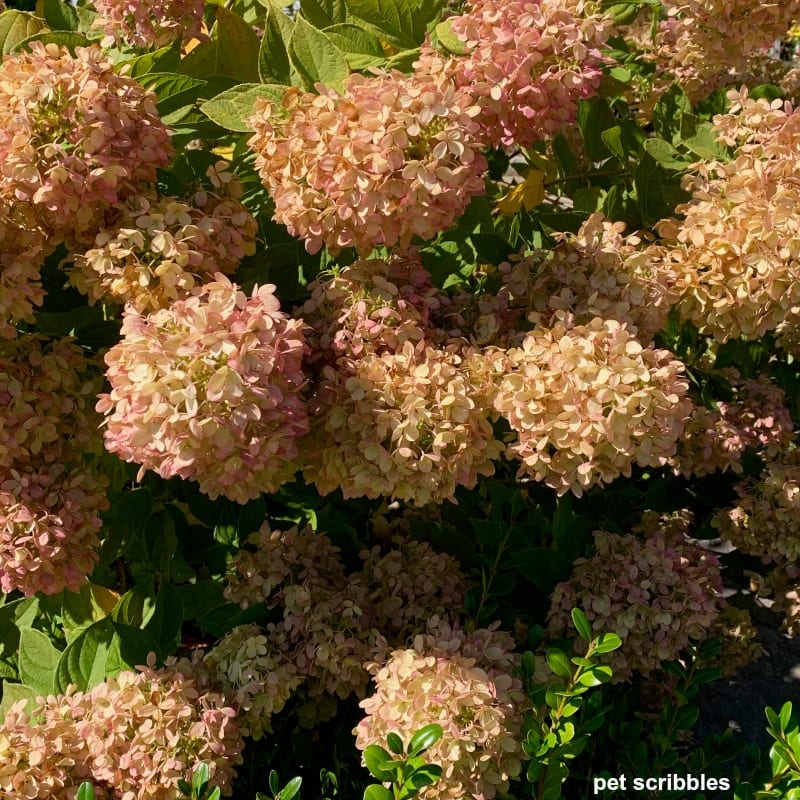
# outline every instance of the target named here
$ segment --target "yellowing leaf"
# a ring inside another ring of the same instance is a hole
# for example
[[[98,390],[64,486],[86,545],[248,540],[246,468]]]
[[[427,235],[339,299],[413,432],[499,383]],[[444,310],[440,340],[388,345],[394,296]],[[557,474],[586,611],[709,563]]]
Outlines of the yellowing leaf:
[[[229,145],[225,146],[220,146],[212,148],[212,152],[225,160],[229,162],[233,160],[233,152],[234,148],[233,145]]]
[[[511,216],[517,213],[524,207],[526,211],[530,211],[542,202],[545,196],[544,185],[544,173],[538,170],[531,170],[523,182],[515,186],[497,202],[497,208],[502,214]]]

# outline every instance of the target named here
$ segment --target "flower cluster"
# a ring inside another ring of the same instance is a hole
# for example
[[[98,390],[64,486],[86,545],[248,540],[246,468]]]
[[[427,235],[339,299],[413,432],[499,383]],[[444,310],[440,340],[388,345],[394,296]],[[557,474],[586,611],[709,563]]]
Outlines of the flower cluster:
[[[409,75],[395,72],[370,75],[351,74],[341,92],[319,85],[320,95],[288,89],[279,107],[265,100],[258,100],[250,122],[256,132],[248,143],[257,154],[256,165],[276,204],[274,219],[286,225],[291,233],[304,239],[309,252],[317,252],[324,244],[333,255],[345,247],[354,247],[365,256],[378,244],[409,246],[413,238],[429,239],[451,226],[474,196],[484,192],[483,174],[487,166],[474,118],[479,112],[470,93],[435,75]]]
[[[141,314],[167,307],[170,303],[187,296],[194,287],[217,272],[228,274],[234,271],[243,257],[254,253],[257,224],[250,212],[234,199],[213,196],[199,191],[190,204],[172,197],[161,198],[138,194],[128,200],[116,225],[98,232],[91,250],[72,256],[71,282],[93,302],[105,298],[128,303]]]
[[[107,211],[138,190],[143,183],[155,181],[157,168],[167,166],[173,152],[168,132],[158,115],[155,95],[130,78],[117,74],[111,61],[96,47],[75,47],[75,56],[65,47],[33,41],[29,50],[4,56],[0,72],[0,198],[8,203],[31,203],[41,225],[54,240],[80,241],[100,227]]]
[[[765,376],[755,380],[732,380],[733,397],[729,400],[718,400],[714,409],[701,405],[695,406],[687,422],[675,457],[670,461],[677,474],[703,476],[718,470],[725,471],[729,469],[738,473],[742,471],[741,459],[746,449],[751,448],[767,458],[774,458],[788,446],[793,436],[793,426],[785,393]]]
[[[286,636],[273,627],[266,631],[253,623],[236,627],[217,642],[204,658],[204,664],[212,676],[215,685],[221,688],[237,710],[237,720],[243,735],[256,739],[261,739],[265,732],[272,732],[270,721],[272,715],[280,712],[296,689],[303,683],[305,676],[299,675],[297,667],[290,655],[290,648]]]
[[[66,693],[38,699],[38,705],[26,714],[24,700],[10,708],[0,728],[0,792],[4,796],[46,800],[71,800],[82,781],[91,780],[99,798],[126,800],[172,800],[178,792],[178,780],[189,780],[196,763],[207,763],[212,781],[228,795],[243,744],[235,719],[235,710],[225,705],[222,695],[208,690],[207,676],[192,662],[170,660],[164,668],[140,667],[138,672],[124,671],[83,693],[70,686]]]
[[[0,587],[5,593],[17,589],[29,596],[37,592],[54,595],[65,587],[75,591],[96,562],[97,533],[101,527],[100,513],[108,506],[104,493],[105,479],[90,474],[81,462],[82,455],[100,445],[96,430],[99,419],[89,404],[99,386],[82,351],[68,340],[56,340],[46,344],[39,337],[32,335],[0,344],[0,477]]]
[[[102,526],[100,512],[108,508],[104,480],[79,467],[67,470],[60,464],[52,464],[46,467],[22,472],[12,469],[5,471],[0,486],[0,587],[5,594],[16,589],[29,597],[38,592],[51,595],[65,588],[76,592],[97,561],[99,541],[97,535]]]
[[[442,775],[435,785],[420,792],[421,800],[440,798],[487,800],[508,789],[509,782],[521,774],[523,755],[520,742],[522,693],[521,683],[512,673],[513,663],[507,638],[488,630],[477,631],[469,636],[444,625],[432,633],[415,637],[412,648],[395,650],[385,664],[371,664],[376,692],[360,704],[367,715],[354,730],[357,747],[363,751],[368,745],[384,743],[387,733],[394,732],[406,741],[423,726],[436,723],[443,728],[443,737],[426,752],[426,759],[443,767]]]
[[[662,4],[667,12],[667,18],[659,24],[654,44],[650,26],[642,26],[638,36],[634,35],[640,45],[657,64],[659,73],[669,75],[671,80],[677,78],[693,102],[701,99],[720,86],[726,84],[728,73],[745,71],[752,54],[780,39],[800,12],[800,2],[793,0],[753,3],[749,0],[663,0]]]
[[[709,632],[709,638],[721,639],[722,646],[718,654],[711,660],[709,665],[717,667],[723,677],[731,677],[743,667],[762,657],[766,652],[759,639],[758,631],[752,621],[749,611],[725,604]]]
[[[122,340],[105,355],[112,392],[101,395],[96,408],[106,415],[105,448],[166,478],[176,476],[199,481],[200,490],[214,498],[220,495],[244,503],[265,491],[273,491],[294,474],[298,438],[308,431],[307,409],[299,393],[305,381],[301,363],[306,348],[300,323],[281,312],[272,284],[254,289],[250,297],[218,272],[215,281],[193,290],[190,297],[146,317],[128,307],[122,325]]]
[[[800,558],[800,456],[800,450],[792,450],[779,459],[769,462],[761,476],[757,480],[750,479],[737,486],[738,499],[733,507],[719,513],[713,523],[722,536],[730,540],[739,550],[779,564],[795,562]]]
[[[719,140],[736,148],[734,158],[728,163],[711,162],[688,179],[687,187],[693,190],[692,200],[676,209],[686,217],[680,224],[664,225],[664,234],[676,236],[672,258],[680,262],[683,273],[684,289],[680,305],[681,315],[721,342],[739,335],[757,339],[790,317],[800,302],[800,224],[794,211],[795,197],[794,175],[800,158],[800,113],[783,110],[781,102],[753,101],[745,91],[728,93],[733,103],[730,114],[714,118]]]
[[[611,482],[621,475],[629,476],[634,462],[642,466],[663,466],[673,455],[691,408],[682,366],[668,351],[643,347],[622,323],[594,317],[587,325],[571,326],[563,316],[550,328],[537,327],[525,337],[522,347],[510,350],[507,355],[513,367],[500,379],[494,407],[503,414],[520,438],[508,450],[521,460],[520,476],[542,481],[562,494],[571,491],[580,496],[586,488]]]
[[[98,14],[93,26],[102,30],[105,36],[100,45],[107,47],[117,44],[126,44],[139,48],[154,49],[164,47],[177,40],[187,40],[202,36],[203,14],[205,10],[205,0],[122,0],[93,0],[94,7]]]
[[[306,335],[311,351],[309,361],[323,359],[334,365],[342,355],[356,360],[364,354],[396,351],[407,341],[417,343],[431,333],[435,317],[444,300],[416,255],[394,255],[389,259],[358,260],[333,276],[318,278],[308,286],[311,296],[299,311],[309,329]]]
[[[38,229],[32,211],[21,204],[15,205],[0,197],[0,338],[14,338],[16,334],[15,322],[32,321],[34,306],[41,305],[44,295],[40,280],[40,268],[48,249],[45,237]]]
[[[90,365],[80,348],[67,340],[56,340],[46,344],[39,336],[32,335],[0,344],[0,471],[4,472],[13,467],[19,469],[41,463],[63,463],[73,458],[76,453],[91,449],[99,419],[90,405],[99,387],[97,378],[91,374]]]
[[[493,373],[482,353],[470,350],[446,350],[408,340],[395,352],[367,353],[356,359],[340,359],[336,368],[325,366],[310,406],[315,421],[304,452],[304,473],[323,495],[340,488],[346,498],[388,496],[421,505],[452,498],[457,486],[474,487],[480,475],[494,474],[493,460],[502,453],[502,445],[495,439],[490,421]]]
[[[629,680],[634,671],[647,675],[658,669],[661,662],[676,659],[692,638],[703,640],[720,612],[722,586],[718,558],[696,545],[687,543],[681,530],[687,526],[685,518],[679,517],[654,527],[652,519],[645,520],[646,538],[634,535],[620,535],[599,531],[594,534],[596,553],[592,558],[581,558],[576,561],[570,580],[558,585],[552,597],[549,619],[549,632],[557,637],[570,629],[570,610],[579,606],[586,614],[596,632],[617,632],[623,643],[621,649],[607,656],[615,682]]]
[[[548,325],[558,312],[569,312],[575,324],[586,324],[596,316],[624,323],[643,340],[649,340],[665,325],[670,309],[680,298],[680,277],[666,260],[658,257],[652,248],[641,248],[642,238],[639,234],[623,235],[625,223],[613,223],[598,212],[590,216],[576,235],[559,235],[556,247],[550,250],[538,250],[500,265],[503,282],[515,305],[523,305],[530,323]]]
[[[479,100],[481,112],[479,119],[484,132],[495,147],[528,146],[551,135],[574,120],[579,100],[595,94],[600,83],[603,60],[601,52],[611,31],[611,20],[600,15],[597,4],[586,0],[474,0],[463,15],[452,17],[447,21],[452,31],[463,43],[468,52],[463,58],[454,59],[453,68],[457,85],[469,88]]]
[[[392,548],[382,555],[379,547],[360,553],[364,568],[347,575],[337,549],[326,536],[308,528],[273,531],[267,523],[248,541],[256,550],[242,549],[231,562],[225,596],[246,608],[260,603],[281,613],[281,621],[235,629],[219,642],[205,658],[216,679],[241,710],[244,727],[255,737],[270,729],[270,716],[280,711],[293,691],[307,700],[300,709],[301,717],[309,720],[327,712],[323,696],[344,698],[353,693],[363,698],[370,678],[363,664],[382,657],[434,617],[459,614],[464,602],[464,584],[457,564],[451,557],[436,553],[426,544],[395,537]],[[493,654],[492,641],[477,638],[471,644]]]

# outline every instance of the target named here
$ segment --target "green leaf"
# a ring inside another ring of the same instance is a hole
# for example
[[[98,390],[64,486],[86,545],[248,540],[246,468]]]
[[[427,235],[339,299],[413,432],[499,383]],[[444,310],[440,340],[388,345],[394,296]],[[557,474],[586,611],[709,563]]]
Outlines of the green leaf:
[[[292,800],[299,792],[302,782],[302,778],[298,776],[289,780],[280,792],[278,800]]]
[[[159,647],[160,652],[165,655],[176,651],[180,645],[183,620],[183,611],[181,601],[176,589],[169,581],[163,580],[160,584],[159,591],[155,598],[153,612],[143,629]]]
[[[208,765],[205,763],[200,763],[195,768],[192,775],[191,787],[193,792],[196,797],[200,797],[204,794],[208,784],[210,775],[210,771]]]
[[[91,44],[85,35],[77,32],[63,31],[51,31],[43,30],[26,39],[21,42],[14,48],[14,52],[18,52],[28,50],[31,42],[38,41],[44,44],[53,44],[66,47],[74,56],[76,47],[85,47]]]
[[[580,675],[578,679],[578,684],[585,687],[594,687],[606,682],[612,677],[612,669],[606,665],[595,664],[588,670]]]
[[[587,156],[593,162],[602,162],[610,156],[611,152],[602,137],[603,132],[618,125],[618,121],[606,100],[601,98],[593,98],[589,100],[580,101],[578,108],[578,122],[582,135]]]
[[[697,706],[691,705],[687,705],[680,708],[675,715],[675,721],[674,725],[677,730],[689,730],[693,728],[699,717],[700,710]]]
[[[368,67],[384,63],[386,59],[382,46],[378,37],[358,26],[350,23],[332,25],[323,31],[337,48],[343,52],[351,70],[364,69]]]
[[[727,161],[729,157],[726,149],[716,138],[715,130],[711,123],[702,122],[692,114],[684,113],[681,118],[680,125],[680,142],[696,155],[705,160],[718,160]]]
[[[605,654],[617,649],[622,645],[622,640],[616,633],[606,633],[601,635],[596,639],[594,641],[595,647],[594,649],[597,654]]]
[[[254,83],[259,81],[260,42],[254,30],[238,15],[219,5],[216,10],[216,23],[212,31],[212,36],[217,44],[217,73],[233,77],[241,81]]]
[[[658,164],[667,169],[674,170],[684,170],[690,162],[684,157],[668,142],[659,138],[651,138],[646,140],[644,146],[645,152],[649,154]]]
[[[46,27],[44,20],[30,13],[11,9],[0,14],[0,55],[7,55],[21,43]]]
[[[384,40],[400,49],[412,49],[421,44],[427,31],[427,25],[438,15],[439,9],[437,3],[424,0],[420,6],[413,0],[347,0],[347,5],[351,15],[358,18],[358,22]]]
[[[345,22],[347,18],[347,9],[344,0],[301,0],[300,6],[302,14],[311,24],[320,29],[323,29],[336,24]]]
[[[125,669],[131,669],[137,665],[146,663],[148,653],[157,649],[154,641],[144,632],[134,627],[115,622],[108,617],[89,627],[62,652],[56,671],[56,691],[63,692],[69,684],[76,684],[79,691],[84,691]]]
[[[54,646],[47,635],[38,630],[31,628],[22,628],[20,632],[19,653],[18,658],[19,672],[22,682],[41,694],[46,696],[53,693],[55,684],[55,675],[61,654]]]
[[[423,727],[413,735],[409,744],[408,750],[409,756],[416,756],[427,750],[441,738],[443,734],[443,728],[439,725],[435,723]]]
[[[339,90],[350,73],[350,69],[344,54],[330,39],[326,34],[315,28],[302,18],[298,16],[288,47],[289,57],[293,66],[301,77],[307,89],[313,90],[318,82]]]
[[[194,104],[198,98],[199,90],[206,85],[207,81],[176,73],[147,73],[139,78],[139,82],[154,92],[159,100],[157,104],[159,112],[162,116],[188,104]]]
[[[90,583],[84,583],[78,592],[64,592],[62,596],[61,616],[66,638],[68,643],[74,640],[84,629],[108,615],[113,609],[118,601],[115,594],[104,587]]]
[[[410,784],[416,792],[427,786],[430,786],[438,781],[442,773],[442,768],[437,765],[423,765],[415,770],[408,777],[405,784],[406,786]]]
[[[435,28],[435,33],[439,43],[445,50],[455,55],[466,55],[469,51],[469,49],[464,41],[457,36],[452,30],[451,19],[447,19],[437,24]]]
[[[393,800],[393,796],[390,790],[380,785],[369,785],[365,791],[363,796],[363,800]]]
[[[42,694],[26,684],[12,683],[4,680],[3,685],[2,703],[0,701],[0,724],[4,719],[9,709],[16,703],[22,700],[28,701],[25,707],[26,713],[30,713],[37,704],[36,699]]]
[[[263,83],[291,85],[291,68],[288,52],[288,45],[293,29],[293,22],[283,11],[270,4],[267,9],[264,25],[264,31],[259,50],[258,68],[260,79]]]
[[[616,125],[601,132],[601,138],[603,142],[612,154],[621,161],[627,160],[627,152],[623,141],[621,125]]]
[[[270,771],[268,779],[269,785],[270,790],[273,795],[277,795],[279,791],[279,777],[277,771],[274,769]]]
[[[368,745],[363,754],[364,763],[372,776],[382,782],[393,781],[395,776],[393,770],[386,769],[386,765],[392,762],[392,755],[386,750],[378,745]]]
[[[129,65],[131,77],[138,78],[151,72],[160,73],[173,73],[180,67],[180,54],[179,41],[174,44],[151,52],[145,53],[126,60],[122,63]]]
[[[578,608],[573,608],[571,612],[571,618],[576,629],[580,637],[587,643],[591,641],[592,635],[592,628],[584,611]]]
[[[44,18],[50,28],[56,31],[77,31],[79,23],[77,12],[72,6],[62,0],[43,0],[43,10]]]
[[[570,661],[564,652],[555,648],[551,648],[546,651],[546,658],[548,665],[553,673],[561,677],[568,678],[572,677],[572,671]]]
[[[253,107],[257,98],[264,97],[279,105],[286,90],[286,86],[271,84],[242,84],[217,95],[200,106],[202,112],[214,122],[227,130],[243,132],[252,131],[247,122],[248,118],[253,115]]]
[[[88,781],[84,781],[78,789],[75,800],[95,800],[95,794],[93,784]]]
[[[394,732],[387,733],[387,744],[390,751],[395,754],[402,755],[404,751],[404,745],[402,740],[398,734]]]

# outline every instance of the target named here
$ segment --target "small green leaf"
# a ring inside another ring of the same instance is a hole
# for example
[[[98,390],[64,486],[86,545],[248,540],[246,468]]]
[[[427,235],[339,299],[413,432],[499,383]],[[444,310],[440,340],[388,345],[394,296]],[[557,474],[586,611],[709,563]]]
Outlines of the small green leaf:
[[[365,791],[363,796],[363,800],[394,800],[391,791],[380,785],[369,785]]]
[[[205,763],[201,763],[196,766],[192,775],[192,780],[191,787],[193,792],[196,797],[202,797],[207,787],[210,776],[209,766]]]
[[[79,788],[75,800],[94,800],[95,796],[94,788],[91,782],[85,781]]]
[[[392,762],[392,756],[388,751],[378,745],[368,745],[363,754],[364,763],[372,776],[383,782],[394,780],[395,775],[393,771],[386,768],[386,765]]]
[[[350,73],[350,69],[344,54],[330,39],[326,34],[310,25],[304,18],[298,16],[288,47],[289,57],[293,66],[301,77],[307,89],[313,90],[318,82],[339,90]]]
[[[592,637],[592,629],[588,619],[584,611],[578,608],[573,608],[571,612],[571,618],[578,633],[581,638],[588,643]]]
[[[553,673],[561,677],[568,678],[572,677],[572,670],[570,662],[568,658],[564,652],[555,648],[551,648],[546,651],[546,658],[548,665]]]
[[[404,745],[402,739],[394,732],[387,733],[387,744],[390,751],[397,755],[402,755],[404,751]]]
[[[597,654],[605,654],[617,649],[622,646],[622,640],[616,633],[606,633],[601,635],[596,639],[594,641],[594,649]]]
[[[443,728],[439,725],[435,723],[423,727],[413,735],[409,744],[408,751],[409,755],[415,756],[427,750],[441,738],[443,734]]]
[[[56,670],[61,654],[54,646],[47,635],[38,630],[31,628],[21,628],[18,659],[19,675],[23,683],[45,696],[54,692]]]
[[[164,115],[184,105],[196,102],[200,89],[206,85],[206,81],[188,76],[175,73],[147,73],[139,78],[139,82],[154,92],[158,99],[157,105],[160,114]],[[162,516],[164,512],[156,512],[153,516]]]
[[[278,794],[280,789],[279,778],[278,774],[275,770],[271,770],[269,774],[268,781],[270,790],[273,796]]]
[[[286,90],[285,86],[270,84],[242,84],[217,95],[200,106],[202,112],[214,122],[227,130],[245,132],[254,130],[249,126],[248,119],[253,115],[253,108],[257,98],[264,97],[273,102],[279,104]]]
[[[298,776],[291,779],[280,792],[277,800],[292,800],[299,792],[302,782],[302,778]]]
[[[11,9],[0,14],[0,55],[6,55],[13,51],[17,46],[46,27],[45,21],[28,12]]]

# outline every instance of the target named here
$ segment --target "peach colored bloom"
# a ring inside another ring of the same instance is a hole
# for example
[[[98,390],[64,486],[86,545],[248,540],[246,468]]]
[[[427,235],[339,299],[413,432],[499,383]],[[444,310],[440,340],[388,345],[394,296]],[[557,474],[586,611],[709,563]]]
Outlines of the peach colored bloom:
[[[206,7],[204,0],[93,0],[93,5],[99,16],[93,26],[102,30],[106,36],[101,43],[104,48],[116,44],[126,44],[139,48],[157,49],[165,46],[176,40],[186,41],[202,36],[203,16]]]
[[[123,319],[122,340],[105,355],[112,392],[100,395],[96,410],[106,415],[105,448],[166,478],[176,476],[199,481],[201,490],[213,498],[222,495],[242,503],[275,489],[294,475],[298,438],[308,431],[308,419],[300,391],[305,381],[301,363],[306,349],[300,323],[280,311],[273,285],[256,287],[250,297],[219,273],[214,282],[193,289],[190,297],[145,317],[128,306]]]

